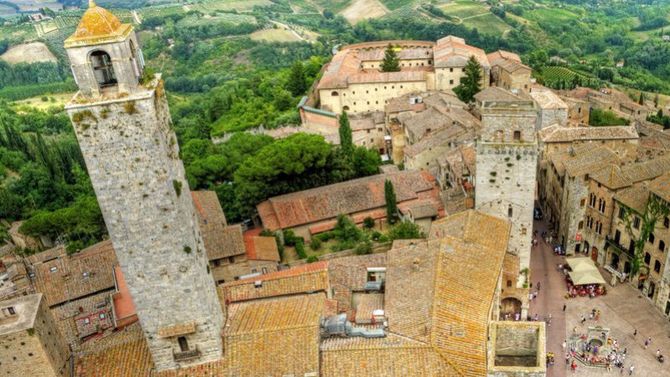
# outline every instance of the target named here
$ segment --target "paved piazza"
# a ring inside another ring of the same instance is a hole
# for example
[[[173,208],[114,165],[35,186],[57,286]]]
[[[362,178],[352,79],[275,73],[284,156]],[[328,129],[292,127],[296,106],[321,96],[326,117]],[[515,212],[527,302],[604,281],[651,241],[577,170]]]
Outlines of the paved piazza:
[[[607,285],[608,295],[592,299],[586,298],[565,299],[566,288],[563,275],[557,269],[557,263],[564,263],[564,258],[554,255],[550,246],[542,242],[532,251],[531,260],[533,292],[536,291],[537,281],[541,282],[538,297],[532,302],[529,314],[544,319],[551,313],[552,317],[551,323],[547,330],[547,352],[553,352],[556,356],[555,364],[547,369],[547,377],[577,376],[588,377],[597,376],[622,375],[620,370],[613,366],[611,373],[602,368],[587,367],[577,361],[577,370],[573,373],[565,363],[565,353],[562,348],[563,341],[569,338],[576,326],[578,333],[586,333],[588,326],[601,326],[610,329],[610,337],[619,340],[620,350],[627,349],[623,375],[628,376],[630,366],[635,365],[633,376],[655,377],[670,376],[670,321],[651,305],[635,288],[628,284],[618,284],[615,288]],[[600,310],[601,314],[598,322],[589,319],[588,314],[594,309]],[[666,363],[660,364],[655,357],[658,348],[666,358]],[[540,235],[545,228],[544,222],[536,222],[535,227]],[[648,349],[644,350],[644,341],[648,336],[653,339]],[[580,324],[582,314],[588,319],[584,325]],[[609,274],[601,270],[603,277],[609,282]],[[566,312],[562,312],[563,304],[566,304]],[[638,332],[637,336],[633,336],[635,328]]]

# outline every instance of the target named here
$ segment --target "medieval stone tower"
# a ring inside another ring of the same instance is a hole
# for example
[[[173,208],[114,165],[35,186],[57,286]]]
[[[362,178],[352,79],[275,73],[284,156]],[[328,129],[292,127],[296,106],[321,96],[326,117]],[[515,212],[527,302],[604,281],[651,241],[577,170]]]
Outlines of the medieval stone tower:
[[[143,59],[132,25],[122,23],[112,14],[91,1],[76,31],[65,42],[73,73],[80,90],[66,107],[76,133],[110,235],[131,294],[157,371],[220,359],[223,352],[221,334],[223,316],[212,277],[207,266],[207,260],[177,144],[160,76],[143,78]]]
[[[498,217],[509,219],[511,223],[511,232],[507,252],[519,257],[519,271],[529,268],[532,239],[536,168],[537,164],[537,141],[535,127],[537,116],[537,110],[532,99],[518,96],[498,88],[489,88],[488,98],[478,102],[482,120],[482,135],[477,144],[476,167],[476,209]],[[521,275],[516,284],[520,289],[523,285],[525,277]]]

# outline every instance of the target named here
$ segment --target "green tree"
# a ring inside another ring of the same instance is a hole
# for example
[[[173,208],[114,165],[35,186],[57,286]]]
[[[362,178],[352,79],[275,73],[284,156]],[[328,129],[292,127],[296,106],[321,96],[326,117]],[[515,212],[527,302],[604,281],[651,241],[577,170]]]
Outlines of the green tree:
[[[465,67],[465,76],[461,78],[460,84],[454,88],[454,91],[461,101],[468,103],[473,101],[474,97],[481,89],[481,83],[482,75],[481,66],[477,61],[474,56],[471,56]]]
[[[406,221],[402,221],[392,227],[388,234],[389,240],[406,239],[414,239],[425,238],[425,235],[421,231],[418,225],[412,222]]]
[[[296,61],[292,66],[289,75],[287,83],[286,88],[293,96],[298,96],[303,94],[307,89],[307,83],[304,68],[302,62]]]
[[[343,111],[339,119],[339,129],[340,145],[342,149],[345,154],[350,156],[353,151],[353,145],[352,132],[348,118],[347,113]]]
[[[388,222],[392,224],[396,222],[398,209],[397,206],[397,200],[393,184],[390,180],[386,179],[384,186],[385,198],[387,218]]]
[[[381,72],[396,72],[400,71],[399,59],[393,47],[390,43],[386,48],[384,57],[381,66]]]
[[[638,103],[640,105],[644,105],[645,98],[644,94],[645,93],[641,91],[639,96]]]
[[[642,268],[648,269],[648,267],[642,265],[642,261],[644,253],[644,248],[650,236],[656,228],[656,224],[670,214],[670,208],[665,201],[651,193],[647,200],[643,213],[639,213],[629,208],[624,207],[623,215],[623,219],[627,232],[634,244],[634,255],[631,262],[631,270],[630,275],[634,276],[640,272]],[[639,230],[634,225],[639,220]]]

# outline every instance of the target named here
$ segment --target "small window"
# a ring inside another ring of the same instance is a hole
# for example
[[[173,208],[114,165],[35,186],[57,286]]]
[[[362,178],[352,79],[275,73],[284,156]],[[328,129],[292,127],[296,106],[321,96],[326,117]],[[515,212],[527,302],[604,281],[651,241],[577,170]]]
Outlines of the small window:
[[[636,216],[633,221],[633,226],[635,229],[639,229],[640,227],[640,218]]]
[[[513,217],[513,209],[511,205],[509,205],[508,208],[508,217],[511,218]]]
[[[512,282],[511,280],[507,280],[506,285],[508,288],[512,286]]]
[[[586,200],[585,199],[581,199],[580,202],[580,207],[584,207],[585,205]]]
[[[454,84],[454,80],[452,79],[453,80],[449,80],[449,84]]]
[[[650,233],[649,235],[648,242],[652,244],[654,244],[655,240],[655,237],[653,233]],[[659,247],[660,249],[660,245],[659,243]],[[662,240],[661,242],[663,242]]]
[[[514,141],[520,141],[521,137],[521,131],[514,131],[513,135]]]
[[[651,260],[651,255],[649,253],[645,253],[644,259],[644,263],[647,265],[649,265]]]
[[[584,222],[582,221],[581,220],[578,224],[578,230],[584,229],[583,228]]]
[[[655,259],[654,270],[655,272],[660,273],[661,268],[661,264],[660,261],[656,260]]]
[[[658,249],[662,252],[666,251],[665,250],[665,243],[662,239],[661,241],[659,241]]]
[[[453,68],[450,68],[450,72],[453,72]]]
[[[189,349],[188,343],[186,337],[182,336],[178,337],[178,342],[181,352],[185,352],[190,350]]]
[[[619,209],[619,213],[618,215],[619,219],[624,219],[625,215],[625,209],[624,207],[620,207]]]
[[[664,219],[664,227],[666,228],[670,228],[670,218],[666,217]]]
[[[228,260],[230,264],[232,264],[236,261],[235,260],[234,256],[230,256],[229,258],[228,256]]]
[[[15,315],[16,313],[15,308],[11,306],[7,308],[9,315]]]

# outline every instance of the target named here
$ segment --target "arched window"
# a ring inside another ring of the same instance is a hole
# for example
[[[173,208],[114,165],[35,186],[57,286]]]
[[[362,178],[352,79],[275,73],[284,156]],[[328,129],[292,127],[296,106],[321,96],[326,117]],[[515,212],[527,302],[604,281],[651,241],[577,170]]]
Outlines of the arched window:
[[[512,286],[512,282],[511,280],[507,280],[506,285],[507,287],[511,287]]]
[[[647,265],[649,265],[650,264],[651,256],[649,253],[645,253],[644,259],[644,263]]]
[[[347,105],[343,106],[342,110],[345,111],[349,111],[350,107],[349,109],[349,106],[345,106]]]
[[[656,260],[655,259],[654,270],[655,272],[660,273],[661,268],[661,264],[660,261]]]
[[[653,233],[650,233],[649,235],[648,242],[652,244],[655,242],[655,237]]]
[[[111,58],[105,51],[98,50],[91,53],[90,60],[96,80],[101,88],[116,85],[117,81],[114,70]]]
[[[660,242],[659,240],[659,245],[658,247],[661,252],[664,252],[665,250],[665,243],[662,239]]]
[[[332,91],[331,94],[331,96],[339,96],[339,93],[336,91]]]
[[[510,219],[513,215],[513,209],[511,205],[509,205],[508,208],[508,216]]]

